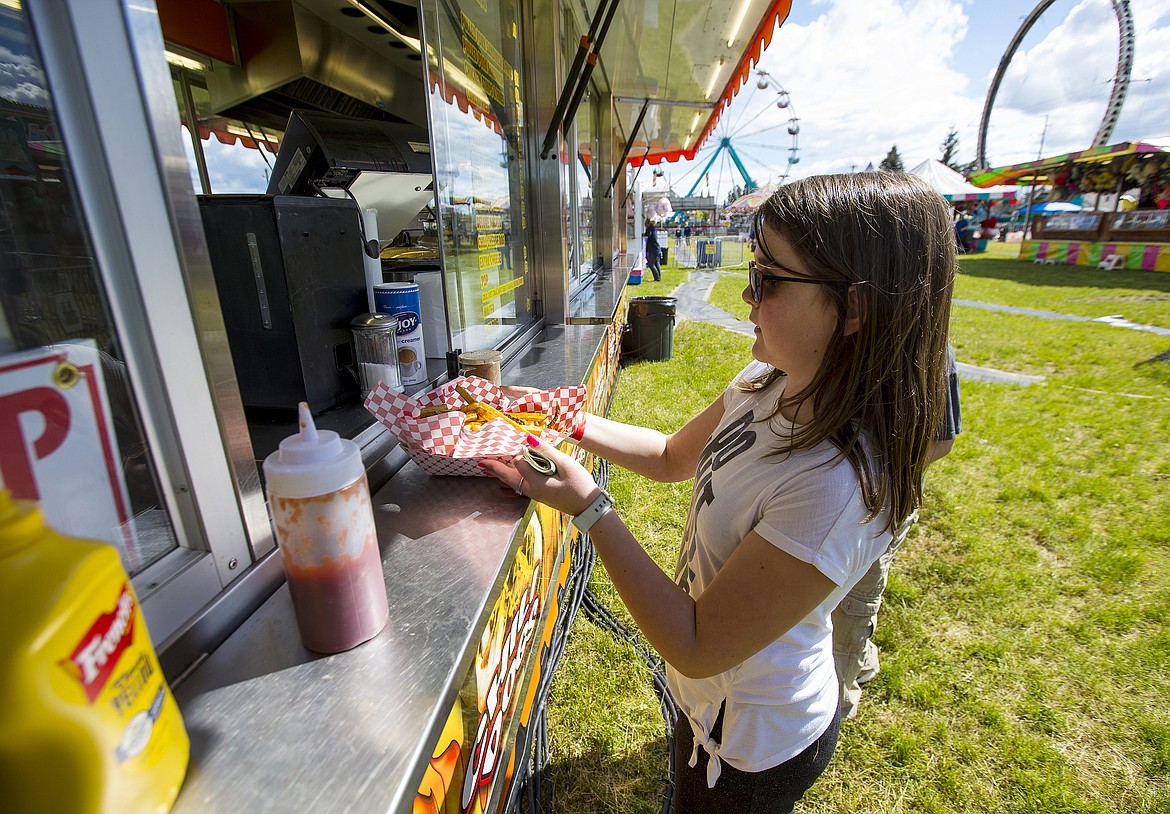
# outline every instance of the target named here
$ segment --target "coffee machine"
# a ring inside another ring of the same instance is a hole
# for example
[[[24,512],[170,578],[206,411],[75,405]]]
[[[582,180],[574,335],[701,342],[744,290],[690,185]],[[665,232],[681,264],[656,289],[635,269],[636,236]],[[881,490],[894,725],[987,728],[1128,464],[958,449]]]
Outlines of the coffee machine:
[[[426,130],[412,125],[352,118],[325,112],[297,110],[290,115],[271,174],[266,195],[201,195],[199,202],[225,322],[244,406],[294,409],[299,401],[307,401],[314,415],[350,400],[357,403],[359,387],[353,364],[349,322],[369,310],[367,257],[379,262],[379,247],[365,233],[362,209],[375,209],[379,237],[393,238],[426,206],[434,203],[430,146]]]
[[[367,310],[362,232],[357,203],[348,199],[279,195],[200,195],[199,202],[227,335],[244,407],[294,410],[300,401],[308,402],[313,415],[359,397],[359,386],[353,371],[350,320]]]

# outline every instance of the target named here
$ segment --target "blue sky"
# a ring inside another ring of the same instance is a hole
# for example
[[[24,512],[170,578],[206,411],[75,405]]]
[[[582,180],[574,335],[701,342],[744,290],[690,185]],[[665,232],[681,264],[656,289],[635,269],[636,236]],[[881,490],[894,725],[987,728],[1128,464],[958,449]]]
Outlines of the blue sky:
[[[799,163],[792,167],[791,178],[825,172],[847,171],[878,163],[895,144],[907,168],[941,155],[940,146],[952,126],[959,133],[959,162],[974,161],[978,128],[991,80],[1014,35],[1037,3],[1032,0],[794,0],[792,12],[761,59],[761,65],[789,92],[800,121]],[[1117,61],[1118,28],[1110,0],[1057,0],[1030,30],[1011,61],[988,121],[987,158],[992,167],[1036,159],[1044,137],[1044,156],[1090,147],[1106,106]],[[1170,143],[1170,0],[1130,0],[1135,27],[1135,58],[1127,101],[1109,143],[1141,140]],[[730,137],[759,185],[783,175],[791,140],[785,129],[786,118],[770,104],[775,91],[757,92],[749,82],[725,114],[722,134]],[[694,161],[661,167],[678,192],[691,187],[716,145],[711,141]],[[720,156],[704,189],[721,197],[740,178]]]

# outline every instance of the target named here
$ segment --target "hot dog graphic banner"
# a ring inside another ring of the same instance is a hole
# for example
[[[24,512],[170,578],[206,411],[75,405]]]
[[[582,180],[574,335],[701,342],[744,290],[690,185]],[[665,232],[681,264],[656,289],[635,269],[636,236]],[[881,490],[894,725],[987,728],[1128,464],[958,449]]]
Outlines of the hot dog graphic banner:
[[[413,805],[413,814],[496,814],[504,809],[515,784],[522,781],[530,755],[533,733],[543,699],[537,696],[542,683],[555,666],[552,655],[566,596],[574,548],[584,543],[563,514],[537,503],[524,524],[523,539],[514,556],[503,587],[481,636],[475,659],[431,756]],[[592,363],[584,388],[573,388],[574,409],[603,414],[607,412],[619,367],[626,297],[623,293],[617,312],[620,318],[611,323]],[[575,446],[572,453],[590,469],[594,458]]]

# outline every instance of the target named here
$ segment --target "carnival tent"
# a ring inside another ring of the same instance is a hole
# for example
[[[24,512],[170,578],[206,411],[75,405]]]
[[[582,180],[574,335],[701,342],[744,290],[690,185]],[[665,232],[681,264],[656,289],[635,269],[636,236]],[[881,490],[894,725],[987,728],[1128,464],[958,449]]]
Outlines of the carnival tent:
[[[1013,186],[1003,186],[981,189],[969,183],[963,175],[936,159],[928,159],[908,171],[926,180],[949,201],[996,200],[1017,198],[1018,189]]]
[[[1032,215],[1050,215],[1062,212],[1081,212],[1084,208],[1080,205],[1075,203],[1062,201],[1041,201],[1030,207],[1025,206],[1015,210],[1018,213],[1025,213],[1030,209]]]

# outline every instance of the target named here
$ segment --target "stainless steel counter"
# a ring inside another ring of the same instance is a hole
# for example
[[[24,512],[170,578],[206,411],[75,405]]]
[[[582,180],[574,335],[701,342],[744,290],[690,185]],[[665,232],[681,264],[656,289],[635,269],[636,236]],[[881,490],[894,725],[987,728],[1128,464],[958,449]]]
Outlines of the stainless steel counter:
[[[390,623],[376,638],[346,653],[322,657],[304,649],[299,640],[287,587],[283,586],[176,691],[192,742],[192,764],[174,812],[383,812],[408,810],[431,751],[475,650],[484,614],[528,503],[488,478],[435,478],[409,464],[374,498],[390,611]]]
[[[548,390],[561,385],[581,385],[608,327],[608,323],[553,326],[545,329],[518,359],[503,371],[503,383],[511,385],[524,385]]]
[[[613,317],[616,305],[629,276],[629,256],[618,257],[613,267],[602,271],[574,293],[570,300],[570,323],[608,323]]]
[[[287,587],[283,585],[175,690],[191,740],[191,767],[174,810],[178,814],[286,812],[408,812],[434,745],[474,655],[477,643],[521,535],[516,534],[534,505],[487,478],[432,477],[409,462],[373,497],[390,609],[390,623],[376,638],[344,654],[320,656],[302,648]],[[505,373],[506,381],[545,388],[584,380],[607,326],[571,325],[547,329]]]

